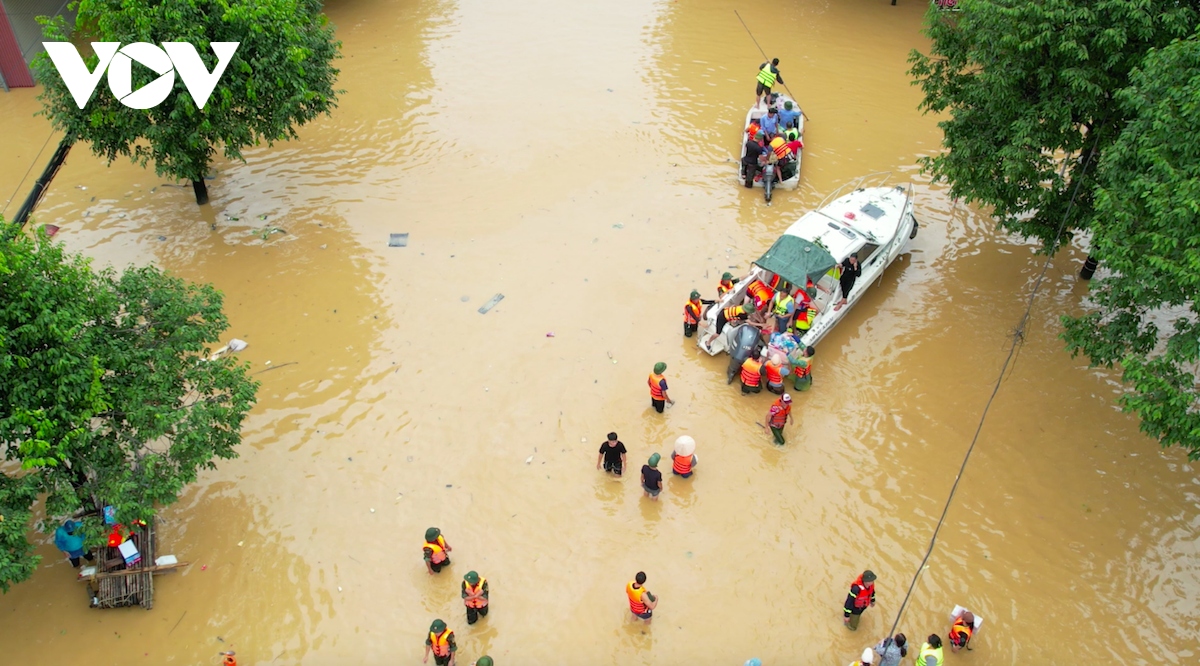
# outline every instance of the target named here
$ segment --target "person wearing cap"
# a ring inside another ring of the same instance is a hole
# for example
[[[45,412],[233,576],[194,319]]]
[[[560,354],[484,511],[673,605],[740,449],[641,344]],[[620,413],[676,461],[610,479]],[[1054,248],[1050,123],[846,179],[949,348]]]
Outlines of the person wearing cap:
[[[487,579],[480,577],[476,571],[469,571],[464,577],[461,587],[461,595],[465,603],[468,626],[475,624],[479,617],[486,617],[488,613],[489,593]]]
[[[786,129],[793,129],[797,127],[802,112],[795,108],[793,102],[785,99],[783,108],[779,110],[779,119],[782,126]]]
[[[656,606],[659,599],[644,587],[647,577],[644,572],[638,572],[634,580],[627,584],[626,591],[630,609],[635,616],[649,624],[652,618],[653,610]]]
[[[862,614],[868,606],[873,607],[876,602],[874,582],[878,579],[872,570],[866,570],[851,584],[849,593],[844,604],[844,624],[852,630],[857,630]]]
[[[848,666],[876,666],[875,655],[872,649],[868,647],[869,648],[865,648],[859,660],[853,662]]]
[[[489,656],[485,656],[487,655],[481,657],[472,664],[472,666],[494,666],[493,659]]]
[[[969,643],[972,637],[975,626],[975,615],[969,610],[963,612],[954,619],[952,626],[948,635],[951,651],[956,653],[963,648],[969,649]]]
[[[874,647],[875,651],[879,657],[879,662],[878,666],[900,666],[901,660],[907,656],[907,637],[902,633],[897,633],[894,637],[884,638],[881,642]]]
[[[734,287],[740,280],[739,278],[735,278],[730,272],[724,272],[718,285],[717,289],[718,299],[722,298],[726,294],[734,289]]]
[[[423,663],[427,663],[431,651],[437,666],[454,666],[457,648],[455,642],[454,634],[441,619],[435,619],[430,627],[429,634],[425,642],[425,651]]]
[[[700,294],[697,290],[692,290],[690,294],[688,302],[685,303],[684,310],[684,333],[685,337],[692,337],[698,329],[698,325],[703,316],[705,305],[712,305],[716,301],[701,299]]]
[[[812,358],[815,353],[815,348],[811,346],[800,348],[797,354],[791,359],[793,380],[794,389],[798,391],[806,391],[812,386]]]
[[[448,555],[452,550],[442,535],[439,528],[431,527],[426,530],[423,548],[424,560],[429,574],[438,573],[444,567],[449,566],[450,562]]]
[[[791,413],[792,405],[792,399],[790,394],[785,393],[773,403],[769,409],[766,418],[767,423],[777,445],[785,445],[785,440],[783,434],[784,426],[793,422]]]
[[[84,544],[85,538],[79,524],[73,520],[68,520],[55,530],[54,538],[55,546],[66,555],[73,567],[77,568],[81,565],[80,557],[90,562],[95,560],[93,553],[84,551]]]
[[[756,105],[761,104],[765,96],[768,101],[771,99],[771,90],[777,80],[780,83],[784,83],[778,68],[779,63],[779,59],[775,58],[768,62],[764,62],[760,67],[756,79]]]
[[[763,380],[763,367],[766,355],[765,351],[759,354],[757,358],[753,356],[746,359],[742,364],[740,377],[741,381],[741,391],[743,395],[747,395],[761,392]]]
[[[605,443],[600,446],[597,462],[597,470],[602,468],[606,472],[612,472],[615,476],[620,477],[626,465],[626,456],[627,450],[623,443],[619,441],[617,433],[610,432]]]
[[[941,639],[937,634],[930,634],[915,658],[914,666],[943,666],[944,662],[944,652]]]
[[[654,409],[659,413],[663,413],[665,405],[669,403],[673,406],[674,402],[669,396],[667,382],[662,374],[668,366],[663,362],[657,362],[653,368],[653,372],[649,375],[648,382],[650,390],[651,402]]]
[[[662,489],[662,473],[656,468],[661,459],[660,454],[654,453],[649,458],[647,464],[642,467],[641,472],[641,481],[645,496],[657,501],[659,495]]]
[[[766,152],[764,136],[760,129],[755,125],[756,131],[748,135],[746,140],[744,154],[741,161],[743,174],[743,183],[746,188],[752,188],[761,170],[762,158]]]

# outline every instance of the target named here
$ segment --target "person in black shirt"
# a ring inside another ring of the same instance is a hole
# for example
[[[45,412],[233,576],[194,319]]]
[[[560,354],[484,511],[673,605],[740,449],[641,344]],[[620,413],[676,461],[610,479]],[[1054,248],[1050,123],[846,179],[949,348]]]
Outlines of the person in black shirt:
[[[647,464],[642,467],[641,472],[644,495],[656,501],[662,489],[662,473],[656,469],[661,458],[660,454],[655,453],[650,456]]]
[[[605,472],[613,472],[617,477],[621,477],[626,461],[626,448],[622,442],[618,441],[618,434],[611,431],[607,436],[607,441],[600,446],[597,462],[597,469],[603,468]]]
[[[841,299],[834,309],[837,310],[846,305],[848,296],[854,285],[856,280],[861,274],[861,268],[856,255],[850,255],[841,263],[841,275],[839,279],[842,295]]]
[[[748,138],[745,147],[745,154],[742,159],[742,165],[744,173],[744,185],[748,188],[752,188],[756,177],[760,169],[760,157],[764,154],[767,149],[762,144],[763,135],[760,131],[754,138]]]

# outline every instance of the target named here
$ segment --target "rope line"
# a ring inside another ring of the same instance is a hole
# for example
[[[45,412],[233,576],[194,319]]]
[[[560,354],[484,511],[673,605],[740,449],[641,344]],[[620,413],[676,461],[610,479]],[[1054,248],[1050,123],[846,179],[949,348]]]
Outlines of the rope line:
[[[1048,256],[1031,290],[1026,308],[1020,320],[1012,333],[1012,344],[998,375],[996,382],[983,410],[975,432],[955,479],[924,556],[917,568],[891,628],[887,635],[894,636],[897,628],[900,623],[921,574],[926,568],[970,457],[977,443],[984,423],[994,400],[1004,379],[1005,374],[1017,351],[1025,342],[1025,330],[1031,315],[1033,305],[1054,256]],[[1083,164],[1067,207],[1056,233],[1056,238],[1060,238],[1074,205],[1081,184],[1098,146],[1096,141]],[[1066,162],[1064,157],[1063,173],[1065,173]]]
[[[32,161],[29,167],[15,189],[13,193],[2,209],[0,209],[0,216],[5,213],[33,169],[37,164],[39,159],[45,148],[56,131],[52,128],[50,133],[38,153]]]

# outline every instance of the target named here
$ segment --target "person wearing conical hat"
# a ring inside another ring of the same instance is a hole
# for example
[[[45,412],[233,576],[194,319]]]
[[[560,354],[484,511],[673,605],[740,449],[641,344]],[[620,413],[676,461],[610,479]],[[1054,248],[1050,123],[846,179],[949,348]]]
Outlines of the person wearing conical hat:
[[[449,566],[450,562],[448,555],[452,550],[442,535],[439,528],[431,527],[426,530],[423,547],[424,559],[429,575],[437,574],[444,567]]]
[[[668,404],[674,405],[674,401],[669,396],[667,382],[662,374],[668,366],[663,362],[659,362],[654,365],[653,370],[648,379],[652,406],[659,413],[663,413],[665,405]]]
[[[675,448],[670,455],[672,460],[672,473],[683,478],[690,478],[694,473],[694,468],[699,460],[694,454],[695,444],[694,439],[685,435],[680,437],[676,441]]]
[[[425,651],[423,663],[427,663],[430,654],[432,651],[436,666],[454,666],[457,648],[455,642],[454,634],[441,619],[435,619],[430,627],[428,636],[425,642]]]
[[[662,489],[662,473],[656,468],[661,459],[660,454],[654,453],[649,458],[647,463],[641,470],[641,481],[645,496],[657,501],[659,495]]]
[[[479,617],[486,617],[488,613],[489,593],[487,580],[474,571],[470,571],[465,575],[461,588],[461,594],[466,607],[467,621],[469,625],[475,624]]]

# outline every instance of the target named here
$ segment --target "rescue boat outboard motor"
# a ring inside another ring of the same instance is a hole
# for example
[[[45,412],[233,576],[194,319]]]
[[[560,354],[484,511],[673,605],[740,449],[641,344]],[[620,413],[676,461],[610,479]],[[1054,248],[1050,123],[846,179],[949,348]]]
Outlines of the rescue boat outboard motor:
[[[745,360],[751,356],[759,342],[759,330],[748,324],[744,324],[737,327],[730,335],[732,342],[728,347],[731,359],[727,372],[727,384],[731,384],[735,377],[739,376],[741,367]]]

